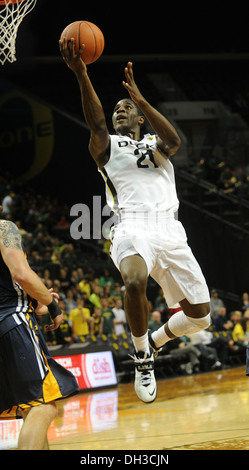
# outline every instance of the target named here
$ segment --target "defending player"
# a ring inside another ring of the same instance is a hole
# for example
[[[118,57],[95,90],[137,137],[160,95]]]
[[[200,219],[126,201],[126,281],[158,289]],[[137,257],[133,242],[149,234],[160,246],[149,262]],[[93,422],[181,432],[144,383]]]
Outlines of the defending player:
[[[18,450],[48,450],[47,434],[48,428],[57,413],[55,400],[78,392],[78,385],[74,376],[51,358],[35,317],[34,310],[38,314],[49,312],[54,324],[47,326],[47,330],[55,330],[64,319],[55,299],[57,295],[48,290],[34,271],[30,268],[22,248],[21,236],[17,227],[13,222],[0,220],[0,417],[9,417],[20,413],[24,420],[18,443]]]
[[[75,73],[80,86],[84,115],[91,132],[89,150],[104,178],[106,183],[107,202],[119,216],[119,224],[113,229],[112,238],[111,256],[121,274],[125,285],[125,309],[135,348],[135,389],[138,396],[144,402],[151,402],[156,398],[157,390],[154,374],[154,357],[149,347],[148,336],[148,304],[146,296],[147,281],[149,273],[162,288],[169,306],[180,303],[182,310],[176,313],[160,330],[157,335],[150,338],[150,343],[156,354],[162,344],[176,337],[195,332],[207,327],[210,323],[209,292],[201,270],[188,245],[185,232],[181,223],[174,218],[179,206],[176,190],[173,167],[170,160],[180,146],[180,139],[176,131],[166,118],[150,105],[140,92],[134,80],[132,62],[127,63],[123,85],[131,97],[120,100],[115,106],[113,116],[113,125],[116,135],[109,135],[103,108],[89,78],[86,66],[80,57],[84,46],[75,55],[75,42],[72,38],[72,47],[68,47],[66,41],[60,41],[61,54],[66,63]],[[156,135],[148,135],[141,139],[140,130],[146,116]]]

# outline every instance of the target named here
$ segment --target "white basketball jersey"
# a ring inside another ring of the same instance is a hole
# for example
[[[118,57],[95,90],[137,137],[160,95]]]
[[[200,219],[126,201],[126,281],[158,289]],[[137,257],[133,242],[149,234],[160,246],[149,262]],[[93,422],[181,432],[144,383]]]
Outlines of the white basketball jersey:
[[[179,203],[176,192],[174,169],[172,164],[169,159],[163,157],[157,148],[156,136],[147,134],[142,140],[136,141],[126,136],[110,135],[110,157],[107,163],[100,171],[106,183],[106,196],[108,205],[119,215],[121,210],[129,211],[166,211],[173,210],[174,212],[178,210]]]

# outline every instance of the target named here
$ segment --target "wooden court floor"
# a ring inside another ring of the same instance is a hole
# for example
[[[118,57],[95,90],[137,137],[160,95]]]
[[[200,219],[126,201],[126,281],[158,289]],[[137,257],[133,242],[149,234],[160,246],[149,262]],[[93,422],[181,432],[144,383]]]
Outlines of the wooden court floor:
[[[144,404],[138,400],[133,388],[133,383],[121,384],[114,388],[88,393],[81,393],[67,400],[58,401],[59,415],[50,426],[48,435],[51,450],[185,450],[249,450],[249,379],[245,375],[245,366],[214,372],[158,381],[158,395],[156,401],[151,404]],[[7,427],[4,431],[2,422],[2,431],[1,436],[9,436]],[[15,428],[14,439],[18,438],[19,429]],[[6,426],[11,426],[11,422],[6,422]]]

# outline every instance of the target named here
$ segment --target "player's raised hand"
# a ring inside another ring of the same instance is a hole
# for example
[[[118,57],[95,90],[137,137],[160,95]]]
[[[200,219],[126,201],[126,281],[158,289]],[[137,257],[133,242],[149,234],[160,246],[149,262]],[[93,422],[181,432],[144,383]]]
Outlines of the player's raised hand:
[[[134,102],[138,104],[139,100],[143,97],[142,96],[135,82],[133,72],[133,66],[132,62],[128,62],[127,67],[126,66],[124,70],[126,81],[122,81],[123,86],[127,89],[131,98]]]
[[[78,53],[75,52],[75,39],[73,38],[72,37],[70,41],[67,41],[65,37],[63,40],[59,40],[59,46],[62,57],[65,62],[70,69],[76,73],[80,71],[81,70],[86,70],[86,65],[83,61],[81,57],[82,53],[84,49],[84,45],[83,43],[79,49]]]

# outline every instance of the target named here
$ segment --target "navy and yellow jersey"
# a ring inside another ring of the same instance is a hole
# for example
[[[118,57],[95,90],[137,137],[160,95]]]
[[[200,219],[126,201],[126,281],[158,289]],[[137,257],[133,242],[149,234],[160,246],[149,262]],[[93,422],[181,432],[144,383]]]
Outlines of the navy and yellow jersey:
[[[26,314],[21,313],[18,317],[20,324],[3,335],[0,339],[0,418],[15,417],[28,408],[57,400],[76,393],[79,391],[77,380],[71,372],[65,369],[51,357],[34,315]]]
[[[4,261],[0,251],[0,337],[12,328],[19,324],[18,314],[23,313],[31,313],[37,305],[37,302],[30,298],[28,294],[26,294],[19,284],[13,279],[7,266]]]
[[[78,392],[79,388],[77,381],[73,374],[65,369],[54,360],[50,355],[43,336],[40,330],[34,311],[37,305],[37,301],[30,298],[12,276],[0,252],[0,417],[14,417],[21,411],[34,406],[50,402]],[[5,223],[2,228],[5,246],[13,246],[22,249],[20,236],[15,225]],[[9,232],[7,237],[8,228]]]

